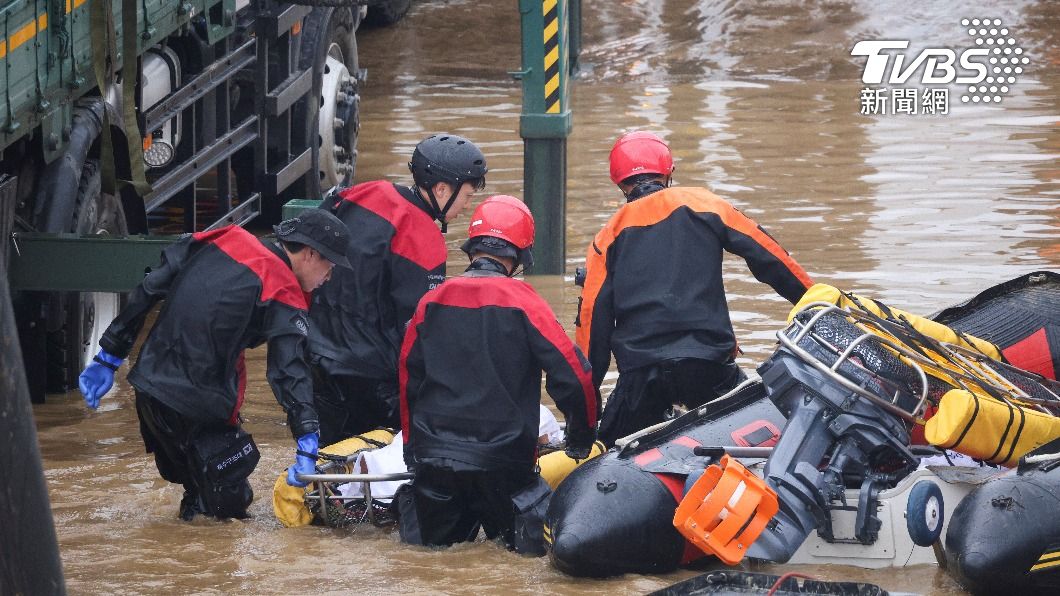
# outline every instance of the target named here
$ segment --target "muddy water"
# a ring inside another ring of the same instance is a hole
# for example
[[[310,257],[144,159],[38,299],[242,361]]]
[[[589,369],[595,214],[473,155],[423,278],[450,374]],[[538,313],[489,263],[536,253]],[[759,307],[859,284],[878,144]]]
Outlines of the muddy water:
[[[573,87],[574,132],[569,140],[567,244],[568,272],[584,260],[584,246],[623,199],[608,181],[606,156],[614,137],[629,129],[646,127],[665,136],[676,151],[678,184],[709,186],[766,226],[816,279],[880,298],[914,312],[930,313],[1007,278],[1040,268],[1060,269],[1060,93],[1060,6],[1046,2],[939,2],[911,8],[905,3],[586,0],[583,74]],[[663,587],[694,572],[588,580],[568,579],[541,560],[522,559],[483,542],[438,552],[401,546],[392,532],[366,528],[346,533],[315,527],[285,530],[271,517],[271,484],[292,456],[292,442],[264,378],[264,351],[251,354],[246,421],[264,453],[253,483],[257,496],[250,522],[176,522],[179,488],[161,482],[142,450],[129,386],[122,381],[97,413],[86,412],[76,394],[55,397],[35,410],[68,585],[73,593],[484,593],[633,594]],[[485,148],[491,168],[488,192],[521,195],[520,89],[505,73],[519,68],[519,34],[515,2],[435,1],[418,1],[407,20],[390,29],[370,32],[361,37],[362,65],[369,69],[369,86],[364,93],[359,179],[408,180],[404,165],[415,143],[429,132],[447,130],[468,136]],[[959,18],[1001,17],[1033,60],[1000,105],[960,105],[954,87],[949,116],[859,115],[860,63],[850,60],[849,49],[861,39],[910,39],[912,47],[968,45]],[[726,288],[748,370],[768,356],[787,308],[735,258],[725,262]],[[960,595],[960,587],[933,566],[876,572],[821,565],[805,571],[825,578],[873,581],[891,590]],[[569,275],[531,278],[570,329],[577,295]],[[450,271],[459,272],[464,256],[456,249],[466,217],[450,236]]]

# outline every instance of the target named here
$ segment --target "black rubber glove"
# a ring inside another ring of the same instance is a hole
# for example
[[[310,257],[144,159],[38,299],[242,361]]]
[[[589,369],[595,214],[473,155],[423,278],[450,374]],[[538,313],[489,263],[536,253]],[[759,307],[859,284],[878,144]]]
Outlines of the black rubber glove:
[[[587,458],[592,450],[592,444],[584,446],[568,445],[565,450],[565,455],[578,462]]]

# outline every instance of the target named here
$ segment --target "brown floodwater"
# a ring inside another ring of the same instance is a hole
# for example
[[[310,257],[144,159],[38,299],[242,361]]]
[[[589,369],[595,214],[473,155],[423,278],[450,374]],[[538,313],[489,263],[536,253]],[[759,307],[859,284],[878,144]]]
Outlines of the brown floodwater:
[[[572,86],[573,132],[568,142],[567,275],[530,277],[571,332],[578,291],[571,281],[589,240],[623,200],[608,179],[606,156],[614,139],[627,130],[646,128],[665,136],[675,152],[679,185],[712,187],[766,227],[816,279],[927,315],[1003,280],[1037,269],[1060,269],[1060,4],[1044,1],[893,3],[839,1],[586,0],[584,4],[583,72]],[[68,588],[73,593],[419,593],[634,594],[662,588],[696,571],[595,580],[566,577],[542,559],[523,559],[485,541],[437,551],[400,545],[395,532],[366,527],[347,532],[317,527],[285,529],[271,516],[271,484],[293,457],[293,443],[264,376],[264,350],[248,354],[250,374],[245,418],[264,455],[251,480],[257,496],[250,521],[180,523],[175,516],[181,490],[160,480],[143,450],[125,370],[97,413],[86,410],[77,393],[54,396],[34,409]],[[429,133],[448,130],[471,138],[484,149],[490,164],[487,192],[522,195],[522,142],[517,132],[522,90],[506,73],[520,67],[517,2],[419,1],[401,24],[361,35],[362,66],[370,70],[363,96],[358,179],[409,180],[405,164],[416,142]],[[948,116],[859,114],[861,64],[848,53],[862,39],[908,39],[913,47],[968,47],[960,18],[1001,17],[1032,60],[1000,104],[961,104],[954,86]],[[753,278],[738,258],[725,262],[726,289],[746,369],[751,370],[771,353],[789,305]],[[933,565],[875,572],[831,565],[800,569],[821,577],[875,582],[888,590],[961,595],[960,586]],[[449,232],[450,273],[460,272],[465,260],[458,248],[467,216]],[[658,258],[696,258],[693,253]]]

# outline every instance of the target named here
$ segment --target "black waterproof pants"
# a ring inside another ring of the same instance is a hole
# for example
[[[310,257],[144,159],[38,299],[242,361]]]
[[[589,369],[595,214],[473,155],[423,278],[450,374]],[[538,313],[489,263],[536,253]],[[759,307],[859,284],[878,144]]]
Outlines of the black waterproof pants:
[[[379,428],[400,429],[400,414],[398,404],[398,388],[396,383],[384,380],[342,375],[329,375],[317,365],[313,365],[314,403],[320,422],[320,446],[327,446],[353,436]]]
[[[609,396],[602,414],[598,438],[609,447],[613,446],[616,440],[647,427],[665,421],[668,410],[678,403],[690,409],[697,407],[730,391],[747,378],[743,372],[733,361],[718,363],[700,359],[686,358],[667,360],[621,373],[615,388]]]
[[[237,426],[230,426],[222,421],[201,421],[187,418],[147,394],[136,391],[136,407],[146,451],[154,454],[156,466],[162,478],[170,482],[183,485],[185,492],[180,509],[180,516],[189,521],[197,512],[220,518],[244,518],[253,498],[253,492],[247,479],[255,467],[260,455],[250,435]]]
[[[460,542],[474,541],[481,526],[489,539],[499,539],[510,549],[522,554],[541,556],[545,554],[543,531],[544,516],[551,490],[545,481],[534,471],[460,471],[420,464],[416,469],[416,475],[412,482],[400,488],[396,497],[399,517],[399,533],[404,543],[431,546],[447,546]]]

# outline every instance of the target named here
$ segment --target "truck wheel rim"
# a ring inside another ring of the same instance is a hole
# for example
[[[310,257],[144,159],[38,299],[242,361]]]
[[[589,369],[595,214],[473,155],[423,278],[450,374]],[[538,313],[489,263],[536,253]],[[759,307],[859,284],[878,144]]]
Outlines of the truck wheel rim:
[[[356,152],[353,139],[359,127],[358,111],[359,101],[356,82],[343,62],[340,49],[334,43],[329,51],[322,77],[321,96],[318,131],[319,137],[319,173],[321,189],[325,191],[337,185],[347,185],[352,178]]]
[[[119,315],[121,306],[121,295],[117,293],[95,292],[87,292],[82,295],[81,302],[83,331],[81,344],[80,357],[81,370],[91,363],[96,349],[102,336],[111,322]]]

